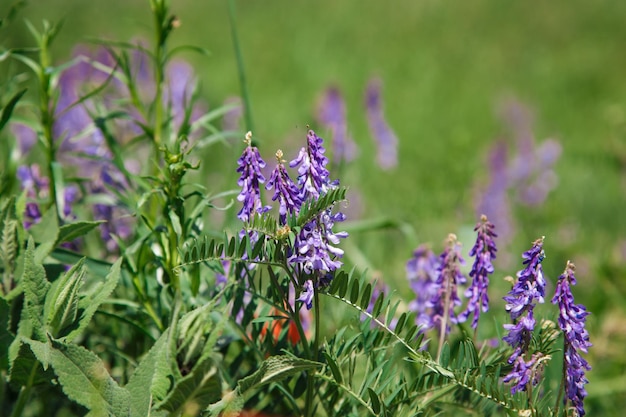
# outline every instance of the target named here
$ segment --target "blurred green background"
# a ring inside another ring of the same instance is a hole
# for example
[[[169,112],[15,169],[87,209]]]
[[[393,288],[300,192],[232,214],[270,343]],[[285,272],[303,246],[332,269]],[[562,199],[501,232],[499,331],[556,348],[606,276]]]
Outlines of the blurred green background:
[[[472,244],[471,229],[478,218],[474,208],[474,189],[488,180],[486,154],[496,138],[510,136],[495,110],[504,99],[515,98],[530,107],[535,117],[534,132],[539,143],[549,137],[559,140],[564,149],[555,169],[560,182],[542,206],[534,208],[515,207],[513,211],[518,228],[514,238],[493,278],[492,297],[497,304],[508,288],[501,278],[521,269],[520,255],[536,237],[546,235],[546,274],[554,282],[570,258],[578,267],[577,302],[584,302],[593,313],[588,320],[592,338],[589,411],[602,405],[603,412],[621,414],[626,403],[626,278],[626,2],[618,0],[533,2],[488,0],[467,2],[436,0],[384,2],[372,0],[266,1],[236,1],[238,31],[246,67],[256,132],[265,161],[272,161],[275,148],[282,147],[290,160],[304,141],[307,123],[315,127],[315,107],[322,90],[336,84],[346,97],[350,131],[360,150],[359,157],[341,173],[341,183],[360,193],[361,219],[387,217],[409,223],[416,232],[412,240],[398,230],[356,232],[347,248],[348,259],[366,259],[370,267],[407,297],[404,266],[416,242],[430,242],[437,253],[449,231],[459,234],[467,250]],[[69,59],[74,46],[91,38],[119,40],[151,39],[152,28],[147,0],[30,0],[0,40],[4,46],[30,46],[34,44],[23,22],[25,18],[38,25],[41,19],[66,21],[54,48],[56,63]],[[219,107],[226,97],[240,94],[226,1],[173,0],[171,6],[182,24],[173,37],[174,45],[191,44],[209,49],[211,57],[185,53],[202,83],[203,96],[210,107]],[[382,172],[375,163],[375,147],[367,127],[363,99],[366,83],[374,75],[382,79],[387,120],[400,139],[398,168]],[[225,181],[215,174],[215,169],[233,169],[241,147],[217,148],[209,158],[212,175],[208,177],[216,191],[234,186],[234,174]],[[3,0],[0,7],[3,14],[12,1]]]

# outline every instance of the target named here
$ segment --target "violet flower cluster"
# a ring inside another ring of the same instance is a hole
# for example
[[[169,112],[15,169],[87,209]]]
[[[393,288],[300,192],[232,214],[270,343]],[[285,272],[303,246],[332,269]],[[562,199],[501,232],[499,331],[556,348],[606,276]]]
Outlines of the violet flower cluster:
[[[348,132],[346,116],[346,107],[345,102],[338,88],[334,87],[329,87],[325,91],[318,107],[317,118],[318,122],[323,126],[329,129],[332,135],[333,153],[333,161],[335,165],[339,165],[341,161],[350,162],[355,158],[358,150],[354,141]]]
[[[513,365],[513,369],[506,379],[508,381],[513,381],[512,393],[526,390],[527,386],[526,382],[529,380],[528,373],[532,368],[528,362],[524,362],[524,356],[528,350],[534,328],[536,323],[533,313],[536,304],[544,302],[546,284],[541,263],[545,256],[543,249],[543,237],[533,242],[533,247],[523,254],[525,268],[517,273],[517,281],[509,293],[504,299],[506,303],[505,308],[509,313],[514,324],[505,324],[504,328],[510,332],[502,339],[515,349],[508,362]]]
[[[583,405],[583,401],[587,394],[584,386],[588,381],[584,373],[592,368],[585,359],[581,356],[580,352],[588,353],[588,349],[591,345],[588,332],[585,327],[586,318],[589,313],[583,305],[574,303],[574,298],[571,292],[571,285],[576,285],[576,279],[574,275],[575,268],[574,264],[568,261],[565,270],[558,280],[552,303],[558,305],[559,309],[558,325],[564,334],[564,365],[565,395],[564,402],[570,399],[579,416],[585,416],[585,411]]]
[[[457,290],[458,285],[466,283],[466,279],[459,267],[464,264],[464,260],[461,255],[461,245],[458,241],[456,235],[450,234],[446,241],[446,246],[439,258],[437,269],[437,280],[436,282],[437,290],[431,299],[429,305],[432,309],[433,326],[441,328],[441,334],[448,334],[450,331],[450,323],[457,323],[458,319],[454,311],[455,307],[462,305]]]
[[[477,239],[475,244],[469,252],[469,256],[474,257],[474,262],[471,270],[469,276],[473,278],[471,285],[467,289],[464,295],[468,298],[468,302],[466,310],[459,315],[459,321],[464,322],[473,314],[472,327],[476,330],[481,311],[486,313],[489,308],[488,287],[489,283],[489,279],[488,275],[494,273],[494,267],[491,261],[496,258],[496,252],[497,250],[494,239],[497,235],[494,231],[494,225],[489,221],[485,215],[481,215],[481,220],[473,230],[477,232]]]
[[[244,222],[250,222],[256,214],[262,214],[271,208],[267,206],[263,206],[261,199],[260,188],[260,184],[265,183],[265,178],[261,171],[266,165],[265,161],[261,157],[257,148],[251,145],[252,133],[248,132],[245,139],[246,147],[237,162],[239,166],[236,171],[241,174],[237,184],[241,187],[241,191],[237,199],[244,204],[236,216]]]
[[[298,176],[295,184],[291,179],[284,165],[282,150],[276,153],[277,163],[266,185],[266,189],[275,191],[271,200],[279,202],[279,223],[285,227],[289,215],[297,215],[304,202],[319,198],[338,186],[338,181],[331,181],[329,172],[326,167],[328,163],[323,145],[323,139],[317,136],[313,130],[308,130],[307,143],[299,152],[297,157],[288,164],[292,168],[297,168]],[[304,291],[300,297],[310,309],[312,293],[311,288],[327,285],[332,273],[343,264],[339,259],[343,256],[343,250],[337,247],[341,239],[347,237],[347,232],[333,232],[334,224],[345,220],[345,216],[342,212],[333,213],[332,209],[326,209],[302,227],[296,236],[294,244],[287,255],[289,264],[294,266],[299,272],[310,276],[309,280],[303,281]],[[240,176],[238,183],[242,188],[238,198],[243,204],[238,216],[242,221],[249,222],[257,214],[262,214],[271,208],[261,203],[260,185],[266,182],[261,170],[265,165],[256,148],[250,146],[250,132],[247,136],[248,145],[238,161]]]
[[[382,82],[378,79],[371,79],[367,86],[365,97],[365,104],[369,127],[372,134],[377,143],[378,148],[377,159],[378,164],[382,169],[387,170],[395,167],[398,162],[397,150],[398,144],[398,138],[386,121],[384,117],[381,94]]]
[[[415,294],[415,298],[409,305],[409,309],[416,313],[416,323],[420,328],[420,332],[424,332],[433,327],[432,308],[430,302],[437,293],[438,288],[437,283],[438,258],[431,249],[424,245],[420,245],[414,250],[412,258],[406,263],[406,273],[411,288]]]

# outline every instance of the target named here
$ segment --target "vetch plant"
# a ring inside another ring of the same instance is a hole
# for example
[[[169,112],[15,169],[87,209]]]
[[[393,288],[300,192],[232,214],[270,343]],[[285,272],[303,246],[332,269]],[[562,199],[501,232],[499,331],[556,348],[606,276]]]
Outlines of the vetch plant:
[[[572,408],[582,416],[588,363],[581,355],[591,346],[585,325],[587,310],[573,299],[574,265],[568,262],[551,301],[558,306],[558,328],[534,307],[545,299],[543,237],[523,254],[524,264],[502,310],[494,308],[490,277],[508,274],[495,263],[498,224],[482,216],[475,228],[476,238],[468,256],[473,259],[467,283],[459,238],[450,234],[439,257],[427,244],[417,246],[406,266],[407,288],[394,288],[392,279],[380,276],[374,285],[358,248],[357,228],[344,213],[347,188],[341,185],[326,154],[325,140],[312,129],[302,132],[303,146],[289,163],[281,150],[275,151],[276,165],[268,175],[262,155],[272,155],[250,132],[230,145],[241,151],[240,157],[230,156],[227,172],[214,172],[204,148],[223,156],[215,145],[237,133],[220,131],[213,123],[233,110],[231,106],[204,112],[190,66],[172,58],[181,49],[169,48],[168,38],[181,26],[165,0],[150,0],[156,30],[151,42],[106,42],[97,54],[56,64],[49,49],[59,27],[45,24],[41,33],[33,28],[38,50],[14,49],[6,54],[27,64],[37,77],[38,101],[33,105],[25,93],[15,94],[1,109],[0,132],[10,136],[6,123],[26,123],[41,139],[34,145],[26,133],[10,143],[18,160],[9,168],[16,179],[0,189],[0,414],[15,416],[61,415],[120,416],[234,416],[257,413],[292,416],[495,415],[566,416]],[[381,162],[388,169],[396,164],[396,139],[382,120],[379,85],[371,85],[368,115],[381,139]],[[511,319],[503,341],[477,343],[477,337],[498,335],[488,323],[508,313]],[[563,357],[562,386],[551,378],[550,367]],[[206,179],[220,176],[234,188],[223,191]],[[345,134],[345,120],[329,120],[335,135]],[[93,70],[94,78],[74,75],[75,65]],[[340,97],[329,93],[327,105],[340,107]],[[559,332],[563,333],[563,351],[556,349]],[[405,300],[403,290],[412,291],[413,299]],[[213,214],[225,211],[223,224]],[[36,120],[25,119],[33,108]]]

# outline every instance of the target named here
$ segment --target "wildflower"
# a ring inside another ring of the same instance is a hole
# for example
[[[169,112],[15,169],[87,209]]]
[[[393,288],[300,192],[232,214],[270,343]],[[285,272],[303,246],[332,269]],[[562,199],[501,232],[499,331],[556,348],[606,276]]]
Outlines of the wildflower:
[[[260,170],[266,166],[256,147],[251,146],[252,132],[247,132],[245,140],[247,146],[238,161],[239,168],[236,170],[242,174],[237,184],[243,188],[237,199],[243,203],[243,206],[236,216],[244,222],[250,222],[256,213],[262,214],[270,208],[262,205],[259,185],[265,183],[265,178]]]
[[[299,189],[292,181],[284,165],[283,152],[279,149],[276,153],[277,164],[275,168],[272,172],[266,186],[267,191],[274,188],[275,192],[272,198],[273,201],[279,200],[279,219],[282,225],[286,223],[287,214],[297,214],[302,203],[299,194]]]
[[[331,183],[329,179],[329,172],[326,167],[328,160],[324,154],[323,139],[316,135],[313,130],[309,130],[307,136],[307,145],[300,150],[297,158],[291,161],[288,165],[292,168],[298,167],[298,184],[300,188],[300,197],[301,201],[305,201],[309,197],[319,198],[320,195],[324,194],[331,188],[335,187],[337,183]]]
[[[348,162],[354,159],[357,151],[356,146],[353,140],[349,135],[347,129],[345,102],[338,88],[334,87],[330,87],[325,91],[318,108],[317,117],[319,123],[331,130],[333,141],[333,156],[335,165],[337,165],[342,161]]]
[[[438,263],[437,256],[425,245],[421,245],[414,250],[412,258],[406,263],[406,273],[411,287],[416,297],[409,305],[409,309],[416,313],[416,324],[420,327],[420,331],[425,331],[433,326],[432,316],[429,312],[430,308],[430,301],[437,292],[438,288],[436,284]]]
[[[433,307],[432,314],[433,325],[440,326],[442,336],[450,331],[449,323],[457,323],[457,318],[454,312],[455,307],[461,305],[461,301],[458,296],[457,289],[457,284],[464,284],[467,280],[460,270],[460,265],[465,264],[461,254],[461,246],[457,239],[456,235],[450,234],[447,239],[446,243],[446,247],[439,257],[439,263],[437,267],[437,279],[436,283],[437,289],[429,305]]]
[[[515,385],[511,389],[513,394],[519,390],[525,390],[527,385],[522,383],[523,372],[529,372],[532,364],[532,358],[526,363],[524,357],[528,350],[534,328],[536,323],[533,314],[536,303],[543,303],[544,299],[546,282],[544,278],[541,263],[545,256],[543,249],[543,237],[535,241],[532,248],[523,254],[525,268],[517,273],[517,281],[509,293],[504,299],[506,303],[505,308],[509,313],[514,324],[505,324],[504,328],[510,332],[502,339],[514,348],[513,354],[509,357],[508,362],[515,365],[513,369],[505,378],[505,382],[513,381]],[[525,362],[523,366],[520,361]],[[533,380],[533,384],[537,383]]]
[[[378,146],[377,162],[380,167],[385,170],[391,169],[397,165],[397,152],[398,140],[395,134],[385,120],[383,112],[381,94],[381,81],[377,79],[371,79],[367,86],[365,100],[368,122],[370,130]]]
[[[334,214],[330,208],[323,211],[308,223],[302,227],[297,235],[293,250],[290,255],[289,262],[297,265],[304,273],[317,275],[317,285],[322,285],[329,282],[328,274],[340,267],[342,263],[337,259],[343,257],[343,250],[335,246],[340,243],[340,239],[348,236],[347,232],[333,232],[334,223],[345,221],[345,215],[340,212]],[[326,167],[328,160],[324,155],[323,139],[317,136],[314,131],[309,130],[307,137],[307,146],[301,149],[297,158],[290,162],[291,168],[298,166],[298,183],[300,187],[299,199],[303,202],[307,199],[316,199],[330,190],[337,187],[338,181],[331,182]]]
[[[494,225],[489,221],[485,215],[481,215],[481,220],[476,226],[474,230],[478,232],[476,243],[468,254],[474,258],[474,262],[471,270],[469,276],[473,278],[471,286],[466,290],[465,295],[469,300],[466,310],[458,317],[461,322],[468,320],[470,314],[473,314],[472,328],[477,329],[480,312],[487,312],[489,308],[488,288],[489,282],[488,275],[493,273],[494,269],[491,259],[495,259],[497,249],[494,240],[497,236],[494,231]]]
[[[576,409],[579,416],[585,416],[585,411],[583,405],[583,401],[587,394],[584,385],[589,382],[585,377],[585,372],[592,368],[579,352],[588,353],[588,349],[591,345],[588,332],[585,328],[586,316],[590,314],[583,305],[574,303],[574,299],[570,286],[576,284],[576,279],[574,275],[575,268],[574,264],[568,261],[565,270],[558,280],[552,303],[558,305],[560,311],[558,321],[559,326],[564,334],[564,363],[565,395],[564,402],[570,400]]]
[[[525,361],[521,356],[517,357],[513,363],[513,368],[511,372],[504,377],[503,381],[504,383],[515,382],[511,389],[511,393],[514,394],[520,391],[525,391],[529,383],[533,385],[538,385],[543,367],[544,360],[549,358],[538,351],[537,353],[533,354],[529,360]]]

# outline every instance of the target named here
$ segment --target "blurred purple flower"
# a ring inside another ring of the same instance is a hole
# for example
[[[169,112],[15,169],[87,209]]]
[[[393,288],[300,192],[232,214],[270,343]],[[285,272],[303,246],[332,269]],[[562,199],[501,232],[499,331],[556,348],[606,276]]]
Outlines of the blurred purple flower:
[[[272,198],[273,201],[279,200],[279,220],[282,225],[286,224],[287,215],[297,214],[302,203],[300,196],[300,191],[291,179],[284,165],[283,154],[279,149],[276,153],[277,164],[275,168],[272,172],[266,186],[267,191],[274,188],[274,194]]]
[[[461,255],[461,246],[457,239],[456,235],[450,234],[446,241],[446,247],[440,256],[437,268],[437,279],[436,283],[437,289],[428,306],[432,308],[432,320],[433,326],[441,328],[442,334],[447,334],[451,331],[449,324],[458,322],[457,318],[454,312],[455,307],[461,305],[461,301],[458,295],[457,286],[466,282],[466,279],[459,267],[465,263]]]
[[[28,166],[19,166],[16,173],[21,185],[21,189],[25,191],[27,200],[25,209],[23,225],[25,229],[29,229],[32,225],[40,222],[42,215],[40,205],[44,200],[47,204],[50,194],[49,179],[41,174],[39,166],[35,164]],[[76,217],[72,209],[79,196],[79,188],[73,185],[68,185],[64,189],[63,207],[59,207],[64,221],[73,221]]]
[[[261,168],[265,167],[265,163],[259,153],[257,148],[251,145],[251,141],[252,133],[247,132],[245,142],[247,145],[238,161],[239,168],[237,170],[241,175],[238,184],[242,189],[238,197],[238,201],[243,202],[243,206],[236,216],[244,222],[250,222],[256,213],[261,214],[269,210],[269,207],[263,205],[261,201],[260,188],[260,184],[265,183],[265,178],[261,172]]]
[[[416,297],[409,305],[409,309],[416,313],[416,323],[420,328],[421,333],[433,327],[433,323],[430,302],[437,293],[438,287],[436,283],[437,279],[438,259],[431,249],[425,245],[421,245],[414,250],[412,258],[406,263],[406,272],[409,283]]]
[[[469,276],[473,278],[471,285],[466,291],[464,296],[468,298],[468,304],[466,310],[459,315],[459,321],[463,322],[467,320],[471,314],[473,315],[472,328],[476,329],[481,311],[486,313],[489,308],[488,287],[489,283],[489,279],[488,275],[494,272],[492,260],[496,258],[496,252],[497,250],[494,239],[497,235],[494,231],[494,225],[489,221],[485,215],[482,215],[480,221],[473,230],[478,232],[475,244],[469,253],[469,256],[474,257],[474,262],[471,270]]]
[[[356,157],[357,149],[355,142],[348,133],[345,102],[338,88],[334,87],[328,87],[325,91],[318,106],[317,119],[320,124],[331,131],[333,140],[333,161],[335,165],[339,165],[341,161],[350,162]]]
[[[541,263],[545,256],[543,249],[543,237],[533,242],[533,247],[522,255],[525,268],[517,273],[517,281],[507,296],[503,297],[506,302],[505,309],[509,313],[514,324],[504,324],[504,328],[509,332],[503,339],[515,350],[508,360],[510,364],[515,364],[513,371],[505,378],[505,382],[514,381],[515,385],[512,388],[512,393],[526,389],[526,385],[522,384],[520,379],[524,377],[523,372],[528,372],[532,365],[532,359],[524,365],[520,363],[525,361],[524,356],[528,350],[534,328],[536,323],[533,314],[536,303],[544,303],[546,281],[544,277]]]
[[[585,416],[585,411],[583,405],[583,401],[587,394],[584,386],[588,381],[584,373],[592,368],[579,352],[588,353],[588,348],[592,346],[589,340],[589,334],[585,327],[586,318],[589,314],[584,305],[574,303],[574,298],[571,292],[570,285],[576,285],[576,279],[574,275],[575,268],[574,264],[568,261],[564,272],[558,279],[555,294],[552,300],[552,304],[557,304],[559,308],[558,324],[564,334],[564,349],[565,353],[564,362],[565,394],[564,403],[568,398],[576,409],[579,416]]]
[[[224,104],[226,106],[236,106],[224,114],[222,121],[222,131],[238,131],[240,128],[240,121],[242,117],[243,113],[243,108],[240,97],[232,96],[225,99]]]
[[[370,131],[377,143],[378,147],[377,161],[379,166],[384,170],[388,170],[397,166],[397,154],[398,140],[395,134],[386,121],[383,113],[381,93],[382,82],[378,79],[371,79],[367,86],[365,98],[365,103]]]
[[[517,191],[517,198],[520,203],[527,206],[537,206],[543,203],[550,191],[556,187],[558,179],[553,170],[553,166],[560,156],[562,149],[560,144],[554,139],[549,139],[543,142],[540,146],[536,148],[533,126],[534,121],[530,111],[525,105],[515,100],[505,102],[501,111],[502,117],[512,133],[517,149],[517,153],[510,163],[508,170],[508,176],[510,180],[510,187]]]
[[[22,157],[28,154],[37,141],[37,134],[31,127],[19,122],[13,122],[10,126],[12,134],[16,138],[19,151],[19,157]]]

